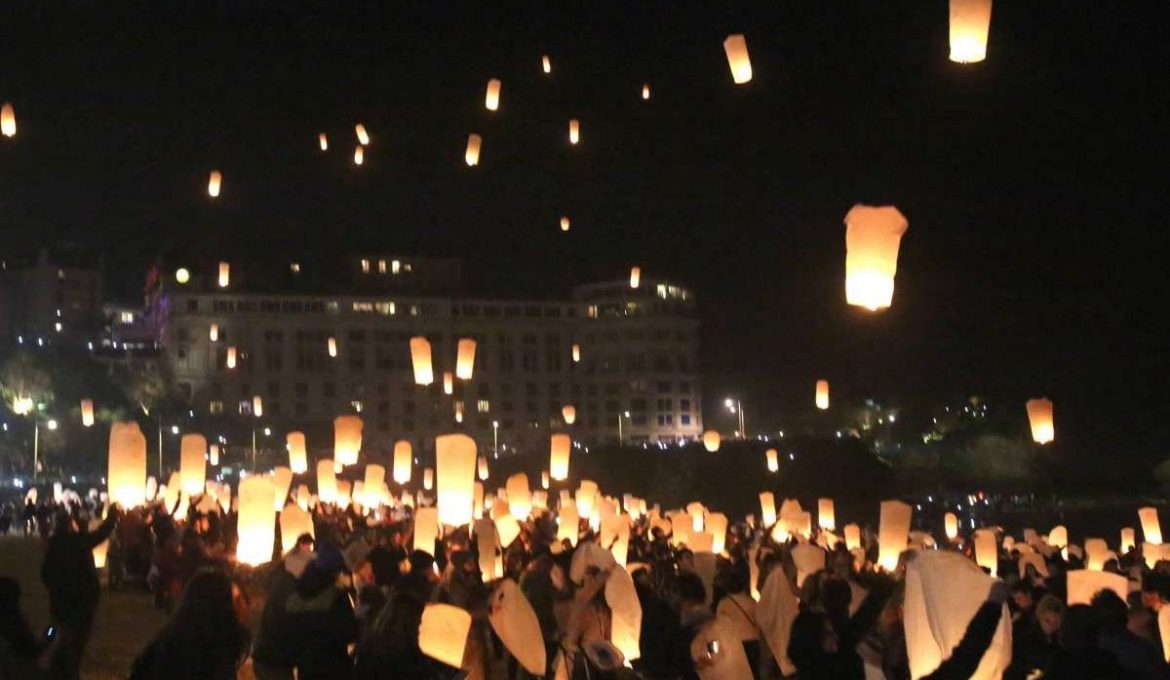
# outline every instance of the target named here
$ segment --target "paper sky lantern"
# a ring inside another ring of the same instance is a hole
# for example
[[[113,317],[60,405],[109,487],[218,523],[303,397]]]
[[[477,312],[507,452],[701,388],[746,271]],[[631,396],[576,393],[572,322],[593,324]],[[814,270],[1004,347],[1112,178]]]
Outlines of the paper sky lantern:
[[[370,142],[370,138],[365,127],[362,123],[355,124],[355,133],[358,141],[361,146],[367,146]]]
[[[423,551],[433,556],[436,554],[435,544],[439,536],[439,526],[438,509],[434,507],[419,507],[414,514],[414,549]]]
[[[364,161],[364,149],[365,147],[361,145],[356,145],[353,156],[353,163],[358,166],[363,165]]]
[[[146,475],[146,440],[137,423],[131,422],[116,422],[111,425],[109,441],[107,482],[111,501],[128,509],[145,503]]]
[[[944,526],[945,534],[948,540],[953,541],[958,537],[958,517],[953,513],[949,512],[944,515]]]
[[[576,408],[571,404],[567,404],[562,407],[562,416],[566,425],[571,425],[575,423],[576,417]]]
[[[237,349],[233,346],[229,346],[226,350],[225,366],[229,369],[234,369],[237,364]]]
[[[508,548],[518,537],[520,533],[520,526],[516,518],[506,511],[494,520],[501,547]]]
[[[1135,529],[1131,527],[1126,527],[1121,529],[1120,536],[1119,553],[1124,554],[1133,550],[1136,545]]]
[[[10,138],[15,136],[17,129],[14,108],[11,103],[6,102],[0,110],[0,134]]]
[[[209,175],[208,188],[207,190],[209,195],[214,198],[220,195],[222,176],[221,172],[217,170],[212,170]]]
[[[445,371],[443,374],[443,390],[444,394],[449,395],[453,394],[454,384],[454,374],[450,371]]]
[[[465,154],[465,161],[468,167],[473,167],[478,165],[482,141],[481,136],[474,133],[469,134]]]
[[[783,569],[772,569],[759,592],[759,604],[756,609],[757,622],[769,648],[777,650],[778,664],[783,677],[795,675],[796,669],[787,655],[788,645],[793,622],[799,613],[800,604],[795,595]],[[733,677],[751,677],[750,669],[747,674]]]
[[[820,498],[818,501],[818,526],[823,529],[830,531],[834,531],[836,527],[835,520],[835,505],[833,500],[829,498]]]
[[[434,480],[434,473],[433,469],[428,467],[424,469],[423,480],[423,488],[428,491],[433,488]]]
[[[745,37],[741,34],[732,34],[727,37],[723,44],[724,48],[735,84],[743,84],[752,80],[752,69]]]
[[[980,62],[985,59],[992,7],[992,0],[950,0],[950,60],[959,63],[969,63]]]
[[[1146,543],[1162,544],[1162,537],[1157,509],[1153,507],[1143,507],[1138,510],[1139,517],[1143,532],[1144,540]]]
[[[1065,548],[1068,544],[1068,533],[1067,528],[1062,525],[1058,525],[1049,532],[1047,539],[1049,545],[1058,549]]]
[[[1124,575],[1085,569],[1067,571],[1067,605],[1071,606],[1079,604],[1089,605],[1093,596],[1102,590],[1113,590],[1124,602],[1128,596],[1128,581]]]
[[[476,340],[469,338],[462,338],[458,341],[457,352],[456,377],[462,380],[471,380],[473,375],[475,359],[476,345]]]
[[[417,336],[410,339],[410,348],[415,381],[416,385],[429,385],[433,383],[434,377],[432,363],[431,343],[425,337]]]
[[[526,474],[521,472],[510,476],[506,484],[509,511],[512,516],[520,520],[526,519],[532,513],[532,501],[528,478]]]
[[[1170,607],[1163,606],[1159,611],[1157,616],[1157,620],[1163,656],[1166,661],[1170,661]]]
[[[549,55],[542,55],[542,71],[546,74],[550,74],[552,69],[551,64],[551,60]],[[543,676],[543,672],[539,674]]]
[[[490,111],[498,111],[501,87],[501,82],[497,79],[490,79],[487,85],[485,100],[485,107]]]
[[[829,385],[828,380],[817,380],[815,395],[815,403],[817,408],[821,410],[827,410],[829,407]]]
[[[419,648],[422,653],[447,665],[456,668],[461,668],[468,635],[472,622],[470,613],[458,607],[445,604],[427,604],[423,612],[419,629]]]
[[[544,677],[546,670],[546,650],[539,620],[533,608],[515,582],[510,579],[503,579],[494,590],[489,601],[489,622],[504,646],[527,672],[534,677]]]
[[[560,227],[563,232],[568,232],[570,229],[570,218],[567,216],[562,216],[560,219]]]
[[[640,658],[640,635],[642,627],[642,608],[632,579],[625,567],[620,565],[612,569],[606,582],[604,595],[611,612],[611,641],[621,652],[627,662]]]
[[[376,507],[381,500],[380,495],[381,489],[385,479],[385,470],[384,466],[376,464],[367,464],[365,468],[364,487],[366,491],[368,501],[362,504],[371,507]]]
[[[209,462],[211,466],[218,466],[219,464],[220,448],[218,444],[213,444],[209,446]]]
[[[711,534],[712,538],[712,552],[718,554],[723,552],[726,544],[726,536],[728,524],[728,519],[726,515],[721,513],[710,513],[706,518],[706,522],[705,527],[707,532]]]
[[[846,296],[848,304],[863,307],[872,311],[889,307],[892,301],[900,241],[909,226],[906,219],[894,206],[870,206],[859,204],[853,207],[845,217],[846,231]]]
[[[443,525],[459,526],[471,523],[472,515],[476,459],[476,446],[474,440],[463,434],[449,434],[436,437],[436,490],[439,519]]]
[[[650,84],[644,84],[642,88],[642,100],[650,100]]]
[[[713,430],[703,432],[702,439],[704,447],[708,452],[717,452],[720,447],[721,439],[719,433]]]
[[[778,454],[776,449],[768,449],[766,452],[766,462],[768,471],[773,473],[778,471]]]
[[[208,333],[209,341],[213,343],[218,341],[219,337],[219,325],[214,323],[210,324]]]
[[[1041,444],[1048,444],[1054,440],[1054,430],[1053,405],[1051,401],[1045,398],[1029,399],[1026,403],[1026,408],[1034,442]]]
[[[974,538],[974,543],[976,563],[979,567],[986,569],[992,578],[998,577],[998,563],[997,544],[995,532],[989,529],[980,529],[975,531]]]
[[[579,363],[581,359],[581,349],[579,343],[573,343],[571,352],[572,358],[573,363]]]
[[[291,487],[293,475],[291,468],[284,466],[278,466],[273,469],[272,477],[273,491],[273,504],[274,512],[281,512],[283,509],[288,498]]]
[[[263,475],[253,475],[241,480],[239,487],[238,541],[236,553],[237,562],[254,566],[268,562],[272,559],[272,552],[274,537],[273,483],[271,478]]]
[[[579,142],[580,136],[580,130],[579,121],[576,119],[570,119],[569,124],[569,140],[571,144],[575,145]]]
[[[230,282],[230,262],[220,262],[218,265],[218,275],[217,282],[219,287],[224,288],[228,287]]]
[[[770,492],[761,492],[759,496],[761,507],[761,518],[762,526],[768,527],[776,523],[777,513],[775,505],[774,494]]]
[[[287,553],[295,547],[298,537],[304,534],[308,534],[315,538],[315,530],[311,515],[295,503],[290,503],[282,508],[279,520],[281,535],[282,553]]]
[[[81,400],[80,406],[82,423],[84,427],[91,427],[94,423],[94,403],[92,399],[86,398]]]
[[[575,496],[577,509],[581,518],[588,519],[594,516],[597,503],[598,491],[598,485],[590,480],[582,480],[577,491]]]
[[[942,662],[950,656],[963,637],[971,620],[986,601],[993,580],[961,554],[945,551],[922,551],[907,565],[904,617],[907,651],[911,678],[920,678],[934,672]],[[990,680],[1001,677],[1011,658],[1011,619],[1005,606],[990,644],[971,678],[978,680]]]
[[[880,512],[879,539],[879,553],[878,564],[887,571],[892,572],[897,566],[899,556],[907,548],[908,534],[911,521],[912,507],[899,501],[893,500],[882,502]]]
[[[255,394],[252,398],[252,408],[253,416],[258,418],[263,416],[263,402],[261,396]]]
[[[180,457],[181,489],[183,493],[189,496],[194,496],[203,492],[206,479],[206,458],[207,446],[206,439],[201,434],[184,434],[180,443]]]
[[[323,133],[319,133],[318,138],[319,146],[321,151],[327,151],[328,147],[328,141],[326,133],[322,132]]]
[[[308,470],[307,462],[306,441],[304,433],[299,431],[293,431],[286,434],[286,441],[289,458],[289,467],[294,474],[303,474]]]
[[[639,288],[641,272],[640,267],[635,266],[631,268],[630,273],[629,284],[631,289]]]
[[[333,358],[337,357],[338,353],[338,347],[336,338],[333,336],[329,336],[327,339],[327,352],[330,357]]]
[[[334,419],[335,444],[334,449],[334,461],[342,466],[357,464],[362,442],[363,420],[357,415],[341,415]]]
[[[856,524],[846,524],[843,529],[845,542],[847,549],[851,551],[861,547],[861,538],[860,527]]]
[[[399,484],[405,484],[410,481],[412,474],[413,453],[411,443],[406,440],[399,440],[394,444],[393,461],[393,480]]]
[[[1109,559],[1109,550],[1107,544],[1104,539],[1098,538],[1086,538],[1084,542],[1085,560],[1086,569],[1093,571],[1103,571],[1106,560]]]

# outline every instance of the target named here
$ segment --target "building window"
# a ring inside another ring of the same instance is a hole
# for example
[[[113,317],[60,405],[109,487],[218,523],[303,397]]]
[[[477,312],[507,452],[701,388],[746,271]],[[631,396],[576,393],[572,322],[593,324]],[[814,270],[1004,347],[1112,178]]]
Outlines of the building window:
[[[669,426],[673,425],[673,414],[668,413],[664,414],[659,414],[657,417],[657,424],[660,426]]]
[[[213,415],[219,415],[223,413],[224,405],[222,400],[213,400],[209,402],[209,413]]]
[[[378,274],[385,274],[387,271],[387,263],[384,259],[378,261]]]
[[[482,413],[486,413],[490,412],[490,401],[486,399],[479,399],[477,402],[477,412]]]
[[[351,401],[351,406],[355,412],[359,414],[363,412],[363,402],[359,400]]]
[[[307,383],[295,383],[295,393],[297,397],[308,397],[308,387]]]
[[[363,258],[360,263],[361,270],[363,274],[368,274],[370,271],[370,260]]]
[[[672,399],[667,398],[665,399],[661,398],[657,400],[657,410],[661,412],[673,412],[673,404]]]
[[[689,412],[691,407],[691,401],[688,399],[681,399],[679,402],[679,407],[680,411],[685,412]]]
[[[659,381],[656,386],[658,394],[667,394],[671,392],[671,383],[667,382]]]
[[[691,423],[691,415],[688,413],[682,413],[680,416],[680,424],[688,427]]]

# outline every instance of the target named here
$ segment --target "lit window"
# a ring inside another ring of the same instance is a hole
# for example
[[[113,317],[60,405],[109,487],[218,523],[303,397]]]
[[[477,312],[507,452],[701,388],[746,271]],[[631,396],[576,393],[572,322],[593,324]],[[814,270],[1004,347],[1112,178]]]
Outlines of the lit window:
[[[383,259],[378,261],[378,274],[385,274],[387,270],[387,265],[386,260]]]
[[[63,327],[61,322],[56,322],[54,325],[56,333],[57,332],[61,332]]]
[[[362,313],[370,313],[374,311],[374,304],[367,302],[352,302],[352,311]]]
[[[392,273],[396,275],[400,273],[401,266],[401,262],[398,260],[393,260],[391,264],[392,269]]]
[[[209,402],[209,413],[214,415],[218,415],[223,413],[223,402],[219,400],[214,400]]]
[[[587,309],[587,316],[590,318],[597,318],[598,314],[598,309],[597,305],[589,305]]]
[[[370,270],[370,260],[362,258],[360,262],[361,270],[363,274],[368,274]]]
[[[132,324],[134,320],[133,312],[125,311],[119,312],[119,321],[124,324]]]
[[[408,273],[412,271],[412,265],[409,263],[405,263],[403,266],[403,270]]]
[[[411,305],[410,308],[409,313],[410,311],[410,316],[419,316],[419,309],[418,305]]]
[[[353,400],[355,401],[351,401],[351,405],[355,412],[360,414],[363,410],[363,405],[362,401],[358,400]]]
[[[666,299],[667,297],[667,289],[666,285],[662,284],[658,284],[656,288],[657,294],[659,298]]]
[[[477,401],[477,411],[480,413],[488,413],[490,410],[490,401],[488,400],[482,399]]]
[[[375,304],[375,308],[378,313],[384,316],[396,315],[396,306],[394,302],[380,302]]]
[[[299,274],[301,269],[299,263],[295,262],[290,263],[290,269],[291,273],[295,274]]]

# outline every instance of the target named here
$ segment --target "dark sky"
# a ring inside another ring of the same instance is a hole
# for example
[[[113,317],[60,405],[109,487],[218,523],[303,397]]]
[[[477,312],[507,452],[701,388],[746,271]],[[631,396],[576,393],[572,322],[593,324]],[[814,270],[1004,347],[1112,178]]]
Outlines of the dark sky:
[[[485,293],[558,295],[575,281],[622,277],[630,265],[692,285],[702,302],[707,396],[741,393],[752,414],[808,412],[815,378],[830,378],[836,398],[905,403],[980,394],[1023,417],[1023,399],[1045,393],[1056,402],[1059,445],[1071,455],[1162,457],[1169,409],[1164,302],[1169,291],[1166,174],[1170,59],[1163,2],[996,2],[986,63],[964,66],[947,61],[947,1],[771,0],[752,4],[671,2],[493,3],[9,2],[0,25],[0,99],[16,104],[20,135],[0,144],[0,247],[12,252],[71,241],[103,254],[114,292],[132,297],[150,260],[161,254],[171,265],[206,258],[286,255],[290,259],[369,248],[468,256]],[[896,204],[908,218],[893,309],[875,316],[844,305],[844,214],[856,202]],[[746,34],[756,79],[734,87],[720,43],[732,31]],[[352,167],[353,125],[360,119],[374,136],[364,168]],[[461,162],[468,132],[484,135],[481,166],[471,171]],[[483,108],[484,87],[491,76],[503,80],[502,108],[492,115]],[[213,166],[226,175],[221,200],[205,197],[206,175]],[[573,149],[565,141],[568,118],[581,119],[583,144]],[[542,52],[553,57],[552,77],[539,72]],[[317,132],[330,133],[329,154],[317,150]],[[574,219],[567,237],[556,226],[562,212]],[[638,98],[643,81],[654,88],[650,103]]]

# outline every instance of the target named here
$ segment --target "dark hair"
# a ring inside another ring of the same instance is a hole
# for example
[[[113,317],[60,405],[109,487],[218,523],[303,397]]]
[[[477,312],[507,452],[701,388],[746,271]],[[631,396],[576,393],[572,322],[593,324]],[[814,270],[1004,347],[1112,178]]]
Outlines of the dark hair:
[[[1091,597],[1091,605],[1097,617],[1097,621],[1103,629],[1125,629],[1128,619],[1128,607],[1124,600],[1111,589],[1102,589]]]
[[[1086,649],[1093,648],[1096,644],[1098,629],[1097,621],[1092,608],[1088,605],[1080,604],[1068,607],[1062,619],[1060,638],[1061,645],[1066,649]]]
[[[698,575],[690,572],[682,572],[677,577],[674,587],[676,593],[682,601],[693,604],[703,604],[706,600],[706,589],[702,581]]]
[[[177,609],[168,623],[142,657],[134,663],[136,667],[144,666],[158,672],[167,671],[177,678],[201,678],[224,677],[234,672],[246,653],[248,644],[248,633],[239,620],[233,605],[232,584],[223,573],[204,571],[196,574],[188,584]]]

